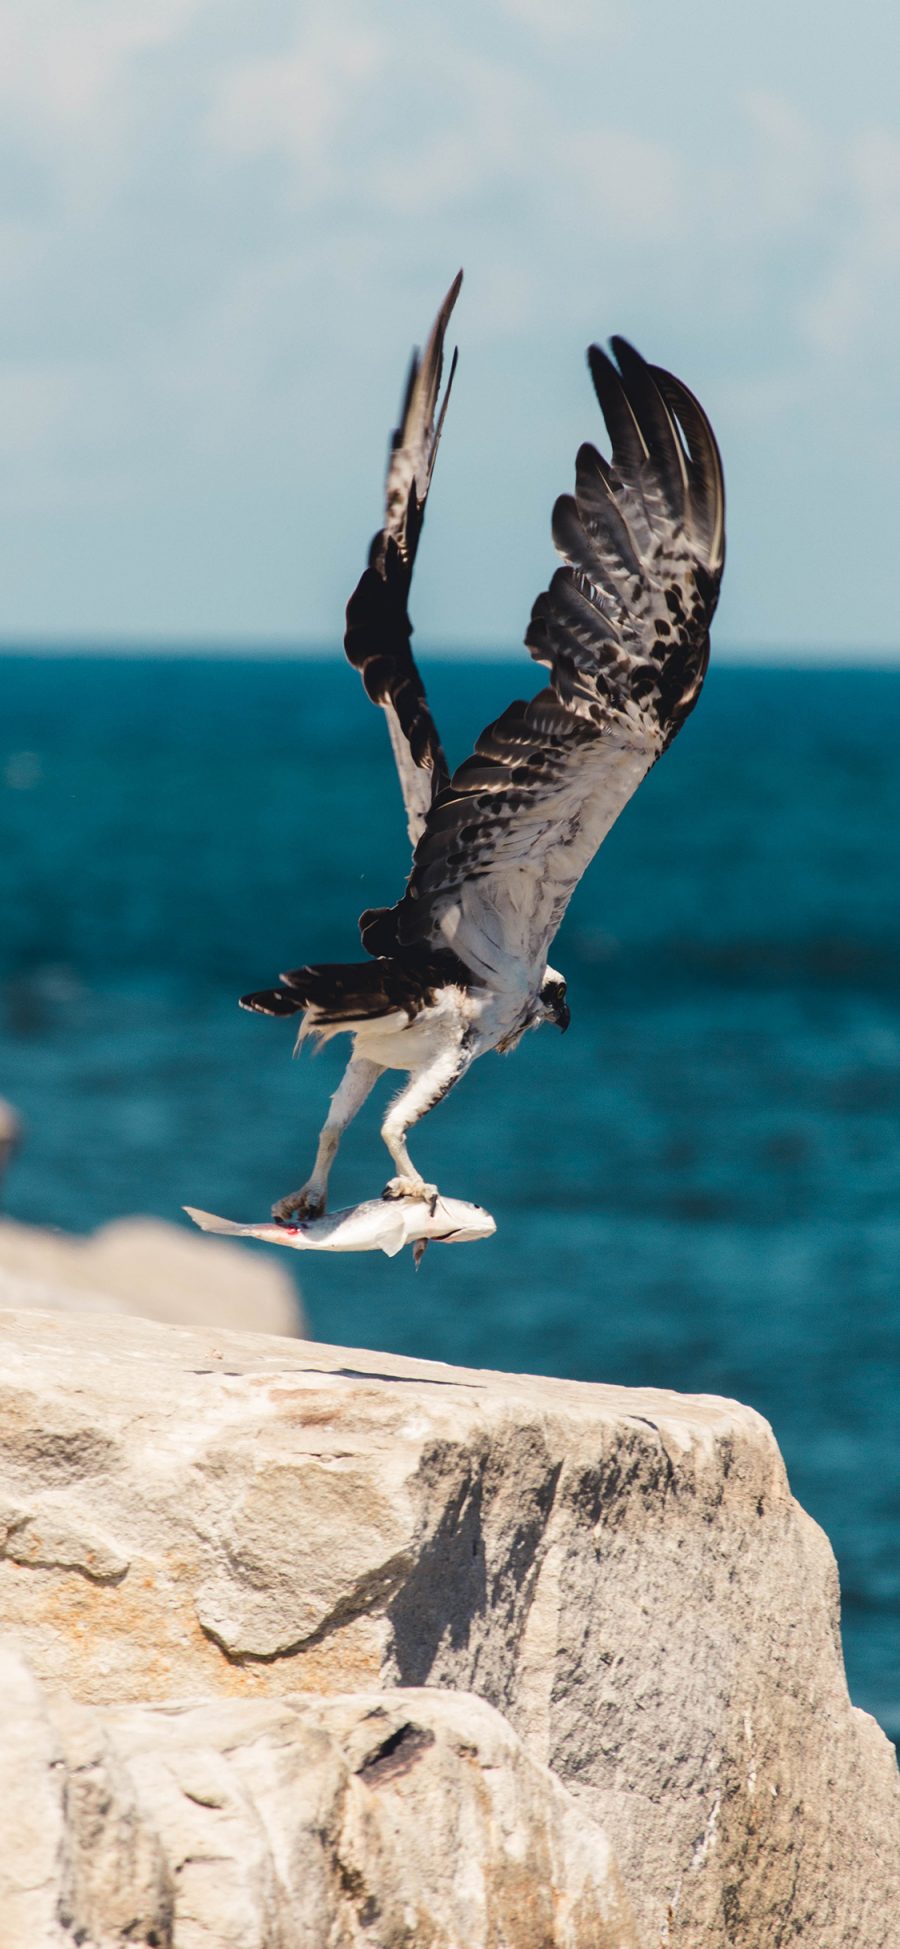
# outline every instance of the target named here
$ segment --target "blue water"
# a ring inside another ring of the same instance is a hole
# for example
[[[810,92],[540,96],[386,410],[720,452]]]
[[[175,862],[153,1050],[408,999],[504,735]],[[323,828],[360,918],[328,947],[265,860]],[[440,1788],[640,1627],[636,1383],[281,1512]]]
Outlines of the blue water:
[[[739,1396],[772,1419],[797,1495],[829,1532],[841,1565],[847,1662],[853,1696],[900,1736],[900,1460],[896,1436],[900,1357],[900,673],[717,669],[684,733],[628,809],[575,900],[553,956],[569,977],[572,1031],[533,1034],[510,1059],[486,1058],[419,1131],[412,1152],[427,1177],[494,1210],[499,1235],[486,1245],[431,1249],[420,1271],[375,1257],[304,1261],[302,1290],[317,1337],[472,1363]],[[29,1141],[7,1184],[13,1215],[81,1230],[134,1209],[177,1219],[183,1201],[250,1218],[303,1179],[342,1047],[290,1063],[291,1027],[237,1011],[235,995],[306,959],[356,958],[356,913],[399,894],[409,862],[384,725],[336,654],[329,661],[0,658],[0,1088],[26,1115]],[[482,723],[541,676],[521,664],[428,663],[431,694],[451,757],[462,757]],[[348,1137],[333,1183],[338,1203],[377,1191],[388,1173],[372,1106]]]

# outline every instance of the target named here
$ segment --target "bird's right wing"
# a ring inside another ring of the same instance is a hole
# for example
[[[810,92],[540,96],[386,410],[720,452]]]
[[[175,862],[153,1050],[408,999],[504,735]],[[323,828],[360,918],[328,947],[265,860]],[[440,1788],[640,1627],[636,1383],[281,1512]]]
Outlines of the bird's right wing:
[[[516,702],[480,736],[475,749],[434,803],[416,851],[406,894],[393,910],[370,919],[365,942],[372,953],[451,950],[475,975],[524,994],[533,988],[575,886],[619,813],[691,711],[702,687],[724,558],[724,490],[718,449],[707,417],[689,390],[670,374],[645,362],[624,340],[615,339],[618,367],[596,346],[589,353],[592,376],[611,440],[611,463],[586,444],[577,456],[575,494],[560,496],[553,513],[553,535],[564,562],[534,605],[525,641],[534,659],[550,668],[550,686],[528,702]]]
[[[393,433],[386,483],[384,524],[371,543],[368,565],[348,605],[344,646],[349,662],[360,672],[367,693],[385,712],[401,786],[412,847],[418,843],[436,794],[448,783],[449,771],[411,648],[412,627],[408,613],[408,596],[427,497],[456,364],[455,351],[443,400],[439,406],[445,332],[463,279],[460,271],[448,291],[433,326],[423,354],[413,354],[399,427]]]

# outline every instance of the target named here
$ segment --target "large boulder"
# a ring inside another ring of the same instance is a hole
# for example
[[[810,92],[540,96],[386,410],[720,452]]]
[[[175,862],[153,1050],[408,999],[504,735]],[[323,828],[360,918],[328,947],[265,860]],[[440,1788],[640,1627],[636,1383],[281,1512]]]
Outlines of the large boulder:
[[[301,1303],[286,1267],[267,1256],[231,1241],[204,1240],[187,1227],[137,1216],[112,1221],[85,1237],[0,1219],[0,1307],[131,1314],[172,1324],[296,1335],[305,1332]]]
[[[4,1949],[64,1949],[64,1945],[236,1949],[477,1949],[638,1949],[633,1923],[605,1837],[548,1770],[535,1763],[502,1717],[478,1698],[434,1691],[287,1699],[225,1700],[194,1706],[88,1706],[39,1687],[18,1658],[0,1654],[5,1725],[16,1729],[0,1751],[0,1934]]]
[[[825,1949],[893,1949],[900,1906],[900,1790],[892,1750],[874,1722],[849,1704],[840,1653],[837,1575],[827,1540],[792,1499],[772,1431],[755,1412],[727,1401],[487,1373],[256,1336],[164,1329],[137,1321],[27,1314],[0,1319],[0,1624],[12,1631],[41,1679],[84,1700],[282,1699],[289,1694],[435,1685],[479,1694],[507,1716],[532,1758],[552,1769],[609,1836],[646,1940],[699,1949],[751,1949],[794,1939]]]

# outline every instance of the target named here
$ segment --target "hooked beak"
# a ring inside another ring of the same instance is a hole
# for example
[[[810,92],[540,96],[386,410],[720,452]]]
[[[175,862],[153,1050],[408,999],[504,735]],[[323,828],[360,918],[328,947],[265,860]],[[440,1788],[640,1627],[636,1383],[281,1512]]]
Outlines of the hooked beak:
[[[568,1004],[564,1002],[557,1010],[554,1018],[561,1031],[565,1033],[569,1026],[571,1021],[571,1011]]]

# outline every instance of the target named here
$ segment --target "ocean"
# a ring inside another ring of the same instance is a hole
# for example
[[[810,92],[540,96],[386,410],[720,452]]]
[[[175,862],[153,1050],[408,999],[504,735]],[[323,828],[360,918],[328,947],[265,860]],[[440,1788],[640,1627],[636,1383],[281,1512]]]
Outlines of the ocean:
[[[900,784],[900,672],[713,667],[697,711],[615,828],[575,898],[551,958],[568,976],[572,1029],[531,1034],[510,1058],[485,1058],[412,1137],[412,1154],[426,1177],[493,1210],[499,1231],[487,1244],[430,1248],[417,1275],[409,1257],[305,1258],[302,1293],[317,1338],[467,1363],[739,1397],[772,1421],[798,1498],[828,1532],[839,1561],[850,1694],[900,1738]],[[28,1139],[6,1182],[6,1211],[19,1219],[82,1231],[135,1210],[178,1221],[185,1202],[249,1220],[304,1179],[344,1045],[291,1061],[292,1027],[238,1011],[236,995],[305,960],[356,959],[358,911],[397,898],[409,864],[404,822],[384,725],[337,651],[323,658],[19,656],[0,657],[0,1089],[24,1114]],[[451,763],[505,704],[542,680],[520,661],[422,660]],[[378,1193],[390,1170],[372,1104],[348,1135],[332,1181],[335,1204]]]

